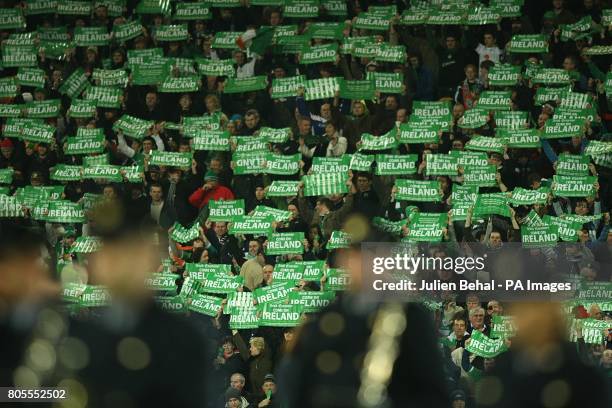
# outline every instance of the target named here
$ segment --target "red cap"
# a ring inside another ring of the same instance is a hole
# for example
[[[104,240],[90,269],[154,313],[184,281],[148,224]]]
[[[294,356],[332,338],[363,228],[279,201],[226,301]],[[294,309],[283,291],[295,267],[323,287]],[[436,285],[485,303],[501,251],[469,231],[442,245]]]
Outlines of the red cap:
[[[0,148],[8,148],[13,147],[13,142],[9,139],[7,138],[1,141],[0,142]]]

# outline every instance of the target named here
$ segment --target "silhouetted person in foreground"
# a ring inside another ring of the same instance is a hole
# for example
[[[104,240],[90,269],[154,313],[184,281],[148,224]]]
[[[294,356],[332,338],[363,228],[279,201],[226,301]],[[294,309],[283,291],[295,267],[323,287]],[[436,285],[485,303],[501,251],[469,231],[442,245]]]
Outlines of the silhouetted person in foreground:
[[[90,284],[105,285],[112,299],[111,305],[98,311],[98,316],[91,321],[72,323],[70,336],[79,340],[79,348],[85,348],[89,355],[89,361],[83,368],[67,373],[85,387],[88,407],[117,407],[121,406],[140,407],[164,406],[169,407],[201,407],[206,399],[206,385],[205,376],[211,356],[207,354],[206,342],[199,331],[186,320],[163,311],[153,303],[152,291],[144,287],[145,279],[159,263],[159,255],[153,242],[153,228],[149,225],[135,225],[125,218],[122,207],[104,206],[97,209],[94,218],[94,233],[102,238],[103,246],[99,251],[89,256]],[[68,351],[77,355],[80,351],[76,349]]]

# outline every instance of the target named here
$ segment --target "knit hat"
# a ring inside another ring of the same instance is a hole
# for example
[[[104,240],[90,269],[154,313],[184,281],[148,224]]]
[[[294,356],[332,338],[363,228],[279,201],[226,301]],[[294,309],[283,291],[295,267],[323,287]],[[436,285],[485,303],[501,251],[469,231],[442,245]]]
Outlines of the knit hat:
[[[266,374],[264,378],[263,383],[270,382],[276,383],[275,378],[275,376],[273,374],[269,373],[270,374]]]
[[[241,399],[241,395],[240,391],[234,388],[230,387],[228,387],[228,388],[225,392],[225,401],[228,402],[229,402],[230,399]]]
[[[13,142],[8,138],[1,141],[0,142],[0,148],[12,148],[13,146]]]
[[[207,181],[218,181],[218,177],[217,174],[212,171],[208,171],[205,175],[204,180]]]

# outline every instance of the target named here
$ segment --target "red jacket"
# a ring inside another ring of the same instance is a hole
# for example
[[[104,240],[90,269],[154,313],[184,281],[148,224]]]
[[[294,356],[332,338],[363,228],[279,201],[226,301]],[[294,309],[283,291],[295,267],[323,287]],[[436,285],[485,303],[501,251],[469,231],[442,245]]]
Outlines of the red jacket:
[[[195,207],[200,209],[207,204],[211,200],[215,201],[222,200],[234,200],[234,195],[230,189],[224,186],[219,185],[215,188],[211,190],[205,191],[201,188],[199,188],[190,195],[189,199],[189,203]]]

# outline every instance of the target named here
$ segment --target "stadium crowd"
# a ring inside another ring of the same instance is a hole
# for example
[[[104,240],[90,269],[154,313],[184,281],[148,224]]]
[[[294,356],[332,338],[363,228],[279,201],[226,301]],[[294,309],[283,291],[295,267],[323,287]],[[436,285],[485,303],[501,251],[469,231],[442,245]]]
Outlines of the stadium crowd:
[[[161,308],[189,318],[217,352],[205,363],[211,385],[205,406],[235,408],[277,406],[277,370],[283,358],[299,352],[300,323],[317,319],[317,313],[349,289],[351,278],[340,262],[342,251],[373,236],[423,247],[436,256],[478,251],[494,257],[513,241],[533,252],[534,267],[571,279],[579,287],[577,298],[565,304],[571,324],[568,336],[585,364],[603,373],[602,389],[612,385],[612,264],[610,220],[612,153],[610,113],[612,9],[599,0],[381,1],[213,0],[202,2],[159,0],[1,1],[2,65],[0,75],[0,217],[4,221],[41,229],[57,280],[62,283],[64,308],[75,320],[91,319],[109,300],[104,288],[88,278],[89,257],[105,244],[93,234],[105,221],[91,216],[100,203],[121,203],[131,220],[154,222],[160,265],[145,282]],[[474,390],[512,343],[512,320],[503,302],[465,293],[453,298],[437,292],[424,303],[435,324],[450,407],[475,407]],[[464,277],[441,271],[434,277],[451,282]],[[477,341],[491,346],[485,352],[469,343],[477,331]]]

